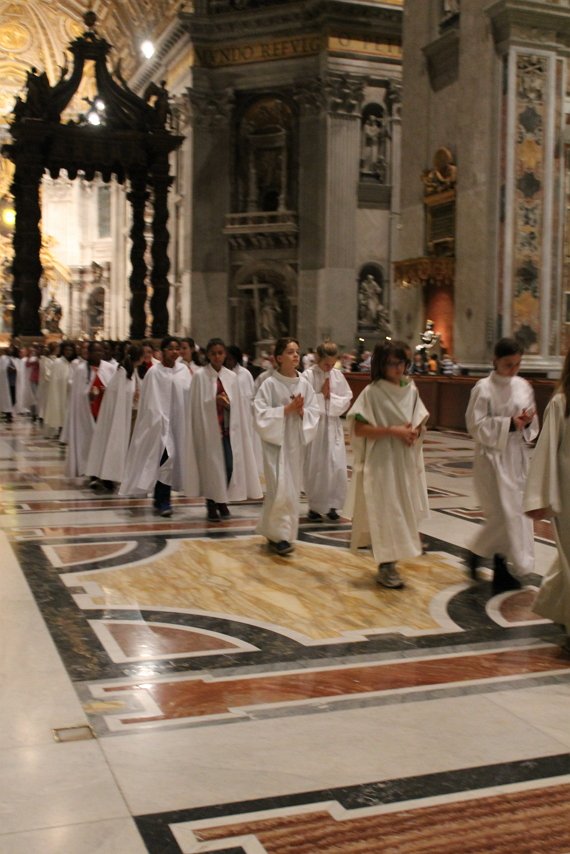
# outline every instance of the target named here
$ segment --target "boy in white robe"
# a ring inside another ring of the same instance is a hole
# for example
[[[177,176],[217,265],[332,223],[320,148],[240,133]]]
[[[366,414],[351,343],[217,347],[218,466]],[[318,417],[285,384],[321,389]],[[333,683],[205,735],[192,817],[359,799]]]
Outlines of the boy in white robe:
[[[551,516],[557,547],[557,556],[544,578],[533,606],[533,611],[565,627],[566,637],[563,650],[570,655],[570,405],[570,351],[567,352],[563,368],[559,388],[545,411],[544,423],[530,465],[523,502],[523,508],[530,518],[539,520]]]
[[[161,363],[152,365],[145,374],[142,384],[137,417],[127,456],[124,476],[119,489],[119,495],[145,496],[153,490],[153,505],[155,512],[165,517],[172,516],[171,490],[182,490],[185,466],[187,424],[186,413],[191,381],[191,376],[186,366],[179,361],[180,350],[179,339],[168,335],[161,343]]]
[[[539,433],[533,389],[527,381],[517,376],[523,353],[521,345],[513,339],[503,338],[495,346],[494,370],[489,376],[477,382],[472,389],[466,415],[467,430],[475,441],[474,485],[486,520],[471,547],[472,555],[469,560],[471,575],[475,579],[478,556],[493,557],[493,592],[498,593],[506,590],[519,588],[524,577],[534,571],[534,538],[532,522],[523,513],[522,502],[529,461],[529,445]]]
[[[377,583],[384,587],[398,589],[405,585],[396,567],[397,561],[422,555],[422,546],[418,530],[420,522],[429,512],[422,447],[423,436],[429,415],[412,380],[405,376],[410,364],[407,348],[403,342],[394,341],[376,346],[371,362],[371,383],[366,386],[347,414],[351,431],[351,441],[354,454],[352,479],[345,513],[353,519],[351,550],[371,545],[374,558],[378,565]]]
[[[105,390],[115,372],[115,368],[103,360],[103,348],[99,342],[90,342],[87,351],[87,362],[83,361],[74,369],[69,397],[66,425],[67,450],[66,455],[65,474],[69,479],[84,476],[92,437]]]
[[[193,376],[189,400],[188,419],[191,428],[187,435],[188,446],[185,491],[188,496],[205,496],[208,522],[217,522],[230,516],[227,502],[262,498],[262,493],[250,435],[247,430],[248,414],[248,401],[241,396],[237,375],[224,366],[227,353],[224,342],[217,337],[209,341],[206,348],[208,363]]]
[[[320,411],[319,427],[315,439],[307,446],[305,458],[304,475],[304,488],[309,504],[308,521],[322,521],[322,517],[325,513],[331,522],[341,519],[336,509],[344,507],[347,488],[347,467],[344,430],[341,418],[348,408],[352,400],[352,392],[342,373],[334,367],[338,356],[338,347],[332,342],[327,342],[317,346],[316,363],[303,373],[315,392]]]
[[[315,394],[310,384],[297,370],[300,358],[298,340],[291,338],[281,338],[276,342],[274,356],[278,368],[260,385],[254,400],[255,427],[262,440],[266,489],[261,518],[256,531],[267,538],[269,549],[281,557],[294,551],[293,541],[297,538],[299,522],[299,498],[301,487],[305,447],[312,441],[317,433],[320,413]]]

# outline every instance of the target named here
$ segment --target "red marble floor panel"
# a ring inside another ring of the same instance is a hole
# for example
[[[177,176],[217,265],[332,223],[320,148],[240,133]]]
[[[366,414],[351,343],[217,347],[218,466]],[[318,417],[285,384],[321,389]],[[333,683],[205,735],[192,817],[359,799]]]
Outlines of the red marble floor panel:
[[[324,810],[256,819],[252,816],[227,825],[206,827],[204,821],[193,832],[198,841],[228,840],[227,847],[231,848],[231,840],[249,836],[258,840],[259,850],[272,854],[372,854],[491,854],[567,854],[570,849],[570,785],[564,785],[515,793],[499,794],[466,801],[439,804],[435,806],[360,817],[339,821]]]
[[[224,652],[240,648],[235,643],[195,630],[165,626],[155,626],[138,623],[116,623],[108,622],[106,627],[113,638],[127,657],[153,657],[183,653],[191,653],[218,650]]]
[[[547,672],[555,670],[570,670],[570,659],[562,654],[558,648],[550,646],[530,649],[409,661],[401,660],[394,663],[266,675],[231,679],[201,678],[169,682],[149,683],[146,679],[143,687],[130,685],[109,687],[104,689],[110,693],[121,691],[144,691],[151,695],[154,702],[163,711],[162,715],[122,719],[124,724],[227,713],[231,709],[271,703],[282,703],[404,689]]]
[[[501,614],[505,620],[511,623],[517,623],[531,621],[542,620],[543,618],[533,612],[532,608],[536,598],[536,591],[529,589],[524,589],[520,591],[513,593],[506,599],[502,601],[499,609]]]

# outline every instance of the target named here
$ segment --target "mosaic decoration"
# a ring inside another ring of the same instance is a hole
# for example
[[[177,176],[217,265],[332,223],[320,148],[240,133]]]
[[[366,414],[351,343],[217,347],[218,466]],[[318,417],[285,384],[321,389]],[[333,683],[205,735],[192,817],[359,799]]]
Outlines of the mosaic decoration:
[[[515,171],[513,233],[512,326],[513,334],[521,341],[527,353],[540,353],[540,322],[541,264],[543,248],[544,200],[544,180],[546,93],[548,58],[521,53],[517,57],[516,82]]]

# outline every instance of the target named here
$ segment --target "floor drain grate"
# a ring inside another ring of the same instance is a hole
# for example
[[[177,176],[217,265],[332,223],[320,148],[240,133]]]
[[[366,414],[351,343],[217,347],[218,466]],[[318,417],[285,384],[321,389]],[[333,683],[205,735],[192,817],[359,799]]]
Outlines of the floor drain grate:
[[[76,725],[78,726],[61,727],[52,729],[54,740],[57,742],[72,742],[86,740],[95,739],[95,733],[90,725]]]

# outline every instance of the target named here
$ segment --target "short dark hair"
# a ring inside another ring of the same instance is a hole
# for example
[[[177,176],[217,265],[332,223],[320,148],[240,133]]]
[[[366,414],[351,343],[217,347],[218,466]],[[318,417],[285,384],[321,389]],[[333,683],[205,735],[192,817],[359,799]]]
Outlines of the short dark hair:
[[[205,351],[207,355],[211,348],[215,346],[221,346],[227,349],[225,343],[220,337],[215,337],[210,339],[207,343]]]
[[[171,343],[175,342],[179,344],[180,342],[178,337],[174,336],[167,336],[162,339],[160,346],[161,351],[167,350]]]
[[[298,347],[300,345],[299,341],[293,337],[281,337],[275,343],[273,355],[276,357],[282,355],[287,347],[291,343],[296,343]]]
[[[502,358],[508,356],[519,355],[524,355],[524,346],[515,338],[504,337],[499,340],[495,346],[494,351],[494,358]]]
[[[229,345],[226,349],[228,355],[232,356],[238,365],[243,366],[243,353],[239,346],[235,345]]]
[[[385,379],[387,362],[390,357],[403,361],[408,368],[410,364],[408,345],[401,341],[390,341],[375,346],[371,361],[371,381],[375,381],[379,379]]]

